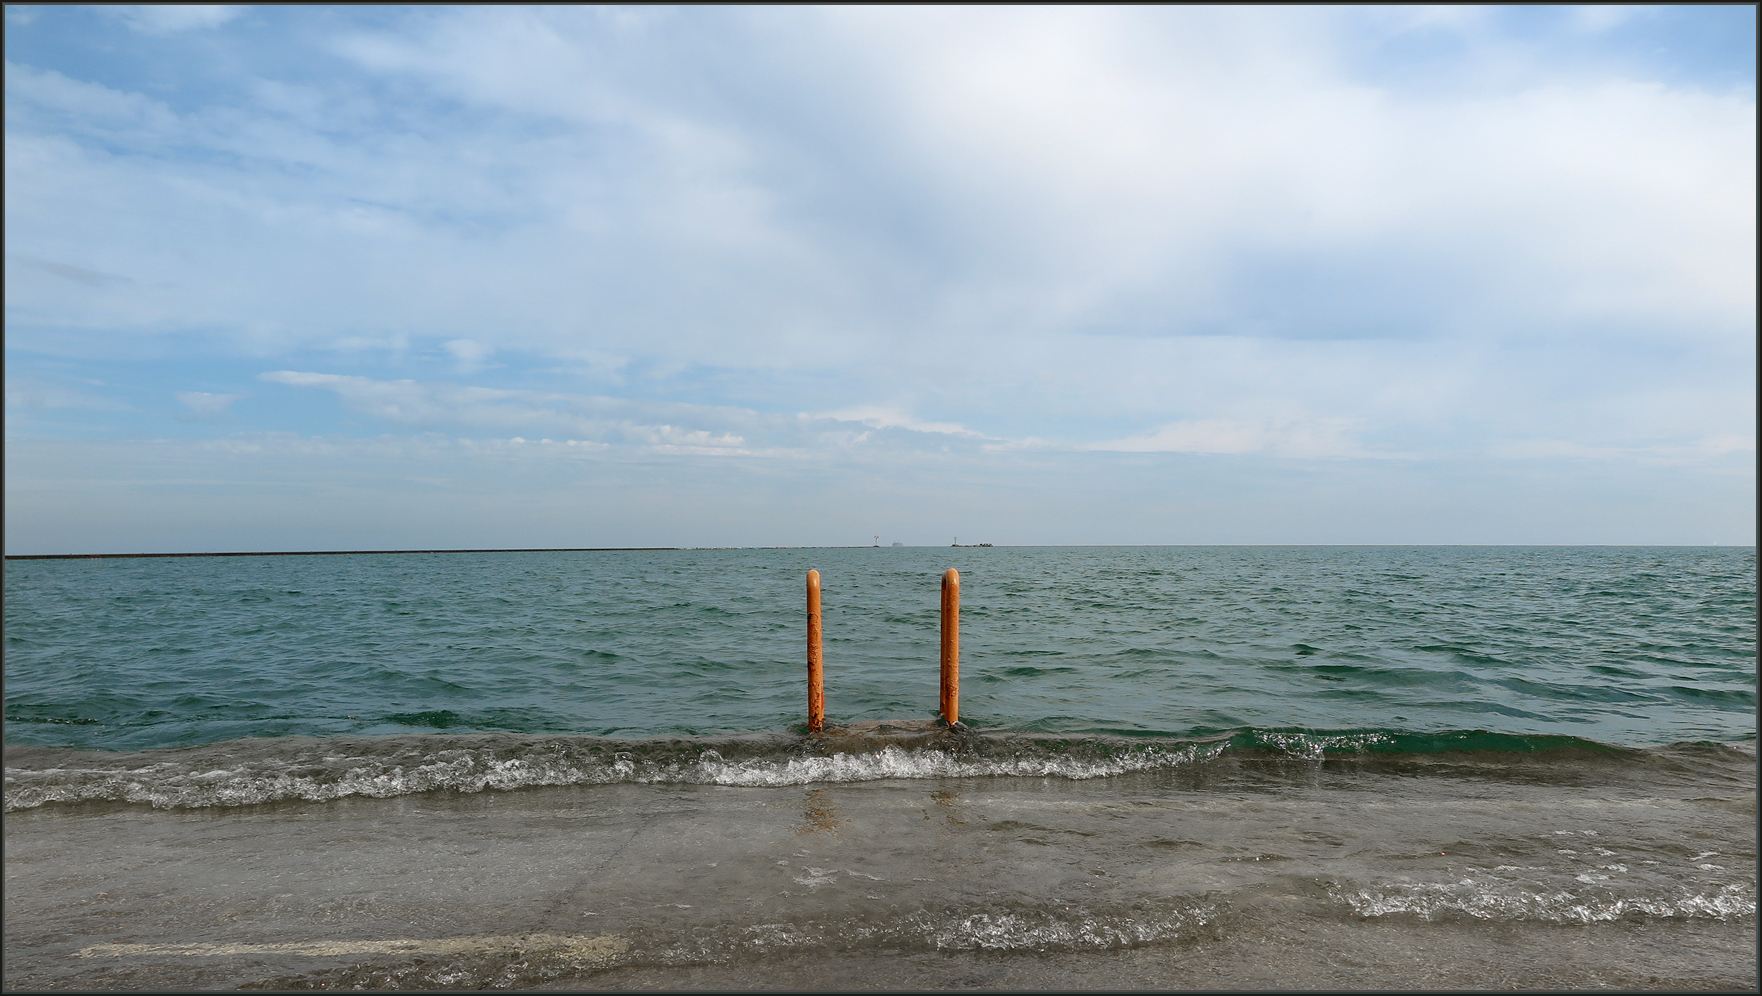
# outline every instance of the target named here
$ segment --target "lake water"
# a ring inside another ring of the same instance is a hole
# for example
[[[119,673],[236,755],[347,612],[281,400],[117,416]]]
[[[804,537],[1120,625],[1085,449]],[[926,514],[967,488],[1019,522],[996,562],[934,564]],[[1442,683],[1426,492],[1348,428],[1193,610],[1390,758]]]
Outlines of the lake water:
[[[848,985],[974,986],[1546,985],[1754,983],[1757,562],[1753,548],[1252,548],[725,550],[11,561],[6,564],[7,981],[16,985],[357,985],[422,988],[552,984],[749,986],[849,978]],[[823,574],[828,724],[932,718],[937,702],[938,575],[948,566],[962,571],[962,718],[969,729],[805,733],[803,576]]]

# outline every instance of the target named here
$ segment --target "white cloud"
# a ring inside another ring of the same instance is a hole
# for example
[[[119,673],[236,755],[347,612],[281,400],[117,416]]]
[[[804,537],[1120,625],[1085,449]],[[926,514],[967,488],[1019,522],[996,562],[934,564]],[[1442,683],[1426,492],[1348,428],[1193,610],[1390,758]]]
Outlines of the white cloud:
[[[1343,420],[1305,420],[1299,419],[1244,421],[1201,419],[1170,423],[1150,434],[1094,444],[1089,449],[1122,452],[1156,452],[1210,454],[1237,454],[1258,453],[1298,458],[1378,456],[1367,452],[1350,437],[1351,424]]]
[[[680,454],[763,456],[804,456],[810,447],[853,438],[855,426],[840,426],[830,420],[765,414],[742,408],[642,401],[604,396],[502,389],[292,371],[274,371],[259,376],[265,382],[333,391],[352,411],[399,424],[429,429],[450,428],[476,432],[547,434],[564,441],[599,442]]]
[[[984,438],[983,434],[953,423],[923,421],[915,418],[901,409],[881,406],[862,406],[828,413],[826,417],[839,420],[857,422],[876,428],[905,428],[917,432]]]
[[[1756,452],[1754,435],[1725,434],[1678,442],[1638,446],[1588,445],[1578,441],[1555,439],[1535,439],[1498,443],[1488,448],[1488,454],[1501,459],[1537,461],[1582,460],[1609,461],[1613,460],[1674,465],[1705,463]]]
[[[454,339],[442,344],[444,349],[456,359],[459,371],[465,373],[473,372],[482,369],[487,359],[495,353],[495,347],[472,339]]]
[[[994,452],[1025,448],[1070,449],[1044,440],[990,437],[959,425],[920,421],[897,408],[869,407],[826,413],[764,413],[745,408],[661,402],[597,395],[500,389],[409,380],[384,381],[359,376],[276,370],[258,375],[264,382],[333,392],[348,409],[377,419],[426,430],[448,429],[475,433],[522,434],[503,437],[525,443],[528,435],[548,435],[560,442],[590,442],[627,449],[691,455],[777,457],[791,459],[949,451],[951,445],[963,452]]]
[[[117,4],[113,5],[99,5],[96,9],[123,21],[135,30],[148,35],[167,35],[185,31],[218,27],[238,17],[246,8],[241,5],[211,4],[173,4],[153,5]]]
[[[1590,33],[1603,33],[1626,24],[1635,19],[1655,15],[1660,9],[1660,5],[1634,4],[1578,4],[1567,8],[1571,22],[1576,29]]]
[[[158,102],[26,69],[8,84],[18,108],[56,107],[114,135],[161,135],[301,176],[119,159],[15,135],[10,184],[26,194],[13,240],[34,243],[49,221],[93,212],[68,199],[114,189],[117,211],[140,219],[110,253],[135,259],[92,269],[140,276],[144,285],[92,297],[22,281],[11,297],[86,323],[269,325],[280,336],[319,340],[365,326],[555,355],[587,349],[735,366],[871,365],[878,380],[904,376],[927,343],[1013,376],[1001,343],[1075,328],[1288,337],[1576,334],[1587,323],[1615,323],[1650,337],[1747,334],[1753,286],[1753,116],[1748,98],[1608,80],[1544,80],[1519,92],[1404,94],[1355,83],[1328,51],[1329,15],[1304,12],[928,11],[718,12],[730,40],[708,39],[675,16],[459,7],[385,35],[352,34],[341,49],[374,74],[402,77],[498,115],[503,123],[450,132],[435,123],[349,134],[375,119],[372,106],[317,89],[290,104],[286,85],[243,113],[176,117]],[[184,230],[229,234],[186,238],[193,260],[156,259],[147,238]],[[748,103],[705,98],[719,80],[740,83]],[[827,108],[803,104],[799,92],[823,94]]]
[[[179,118],[162,102],[138,93],[114,89],[100,84],[73,79],[53,70],[44,70],[16,63],[9,59],[5,63],[5,83],[9,105],[27,113],[65,115],[78,123],[78,131],[85,133],[102,132],[114,138],[122,138],[133,144],[174,133],[182,126]]]
[[[174,396],[187,409],[191,416],[198,418],[216,418],[226,414],[232,403],[246,396],[241,394],[223,394],[204,392],[179,392]]]
[[[132,406],[102,394],[68,385],[49,383],[33,378],[23,377],[15,378],[9,377],[5,383],[5,403],[7,408],[25,411],[36,409],[65,409],[99,411],[131,411]]]

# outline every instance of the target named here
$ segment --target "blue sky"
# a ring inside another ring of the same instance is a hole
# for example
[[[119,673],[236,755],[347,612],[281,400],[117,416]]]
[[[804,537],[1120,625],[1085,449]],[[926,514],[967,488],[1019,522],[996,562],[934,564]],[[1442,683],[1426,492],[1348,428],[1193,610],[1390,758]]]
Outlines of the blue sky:
[[[6,549],[7,553],[514,546],[1017,543],[1754,543],[1755,502],[1755,13],[1753,7],[958,8],[7,7],[6,12]]]

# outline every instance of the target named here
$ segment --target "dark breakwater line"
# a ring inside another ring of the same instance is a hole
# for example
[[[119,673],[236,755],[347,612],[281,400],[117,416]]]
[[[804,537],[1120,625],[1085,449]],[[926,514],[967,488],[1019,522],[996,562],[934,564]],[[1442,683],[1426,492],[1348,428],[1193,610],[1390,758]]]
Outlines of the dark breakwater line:
[[[616,552],[651,552],[678,551],[686,548],[662,547],[638,547],[634,548],[526,548],[458,549],[364,550],[184,552],[72,554],[7,555],[4,560],[81,560],[104,559],[239,557],[388,555],[399,554],[462,554],[529,553]]]
[[[1195,737],[1068,735],[942,729],[900,734],[832,730],[816,738],[793,733],[639,739],[470,733],[357,738],[257,738],[127,753],[15,745],[5,747],[4,811],[83,803],[118,803],[177,809],[254,805],[284,801],[319,802],[353,796],[383,798],[433,792],[513,791],[527,788],[631,783],[774,787],[906,779],[1021,778],[1084,780],[1166,772],[1208,779],[1230,766],[1344,765],[1356,772],[1419,775],[1440,772],[1488,777],[1638,780],[1678,775],[1724,781],[1754,773],[1755,743],[1691,743],[1649,748],[1622,747],[1566,736],[1523,736],[1476,731],[1306,730],[1248,729]]]

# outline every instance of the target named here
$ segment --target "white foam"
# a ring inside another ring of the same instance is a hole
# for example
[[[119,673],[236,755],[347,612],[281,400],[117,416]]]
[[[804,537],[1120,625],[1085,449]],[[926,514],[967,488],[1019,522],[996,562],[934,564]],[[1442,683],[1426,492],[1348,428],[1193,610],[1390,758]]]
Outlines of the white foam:
[[[270,943],[119,943],[91,945],[76,952],[80,958],[123,957],[259,957],[265,955],[288,955],[332,958],[365,955],[408,955],[561,954],[577,964],[598,966],[609,962],[630,949],[630,941],[620,936],[564,936],[545,934],[428,939],[306,941]]]
[[[1081,912],[1074,916],[1055,916],[1043,913],[981,913],[953,920],[925,929],[937,950],[1037,951],[1058,950],[1103,950],[1127,948],[1174,939],[1215,915],[1211,909],[1198,909],[1190,913],[1135,916],[1095,915]]]
[[[1057,755],[998,758],[963,757],[937,750],[909,750],[892,745],[867,754],[837,753],[829,756],[765,757],[731,761],[710,749],[687,761],[641,761],[630,751],[614,752],[608,761],[545,748],[517,758],[498,757],[488,750],[443,750],[405,764],[375,759],[329,759],[326,766],[290,762],[265,771],[265,764],[187,771],[166,763],[131,769],[6,769],[4,810],[8,812],[53,804],[106,801],[148,804],[160,809],[250,805],[283,800],[326,801],[352,796],[383,798],[441,790],[470,793],[531,787],[621,783],[671,783],[769,787],[882,780],[989,776],[1097,778],[1209,759],[1225,749],[1220,743],[1172,750],[1148,748],[1126,751],[1105,759],[1083,759]]]
[[[1188,908],[1112,913],[1076,908],[922,912],[895,919],[855,918],[823,921],[758,923],[732,931],[709,930],[688,942],[646,952],[646,959],[661,963],[696,963],[782,950],[822,947],[848,949],[859,946],[888,946],[945,951],[1031,952],[1124,949],[1191,936],[1195,929],[1218,918],[1218,909],[1204,904]]]
[[[1584,923],[1614,921],[1630,915],[1730,919],[1755,916],[1758,908],[1754,890],[1732,883],[1711,894],[1682,892],[1674,896],[1591,897],[1563,890],[1554,892],[1490,888],[1466,881],[1455,884],[1398,884],[1353,892],[1335,891],[1332,897],[1349,905],[1357,915],[1367,917],[1409,914],[1429,920],[1461,914],[1480,919]]]
[[[1203,760],[1222,751],[1221,745],[1203,751],[1191,747],[1176,751],[1140,751],[1101,761],[1052,756],[1000,759],[968,759],[937,751],[912,751],[892,746],[870,754],[837,753],[828,757],[791,758],[781,763],[769,760],[725,761],[713,751],[706,752],[694,771],[668,770],[656,776],[630,775],[631,781],[683,781],[735,786],[771,787],[826,782],[856,782],[877,780],[991,776],[1097,778]]]

